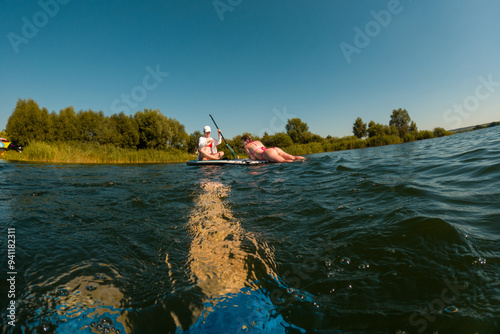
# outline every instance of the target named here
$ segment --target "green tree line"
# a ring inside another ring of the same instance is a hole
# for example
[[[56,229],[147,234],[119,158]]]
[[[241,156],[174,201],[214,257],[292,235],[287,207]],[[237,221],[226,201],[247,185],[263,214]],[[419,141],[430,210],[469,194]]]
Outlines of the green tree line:
[[[393,110],[390,116],[390,120],[388,125],[377,123],[371,120],[368,124],[364,123],[360,117],[356,119],[353,125],[353,135],[360,139],[364,137],[370,138],[383,137],[393,137],[406,142],[443,136],[453,134],[440,127],[436,127],[432,132],[427,130],[419,131],[416,123],[412,121],[407,110],[399,108]]]
[[[11,141],[24,146],[35,142],[51,143],[58,142],[89,143],[93,145],[109,145],[125,149],[152,149],[196,153],[199,138],[203,136],[199,130],[188,135],[183,125],[176,120],[163,115],[159,110],[145,109],[132,115],[122,113],[105,116],[102,111],[83,110],[76,113],[72,106],[56,112],[48,112],[46,108],[42,108],[32,99],[19,99],[14,110],[7,123],[6,134]],[[382,124],[371,121],[367,124],[358,116],[353,125],[353,135],[341,138],[329,136],[324,138],[310,131],[308,125],[299,118],[288,119],[284,131],[270,135],[266,133],[261,137],[252,135],[254,139],[262,141],[267,147],[281,147],[293,154],[306,154],[377,146],[400,143],[443,136],[451,133],[442,128],[436,128],[432,131],[425,130],[419,131],[416,124],[405,109],[398,108],[392,111],[388,124]],[[237,155],[245,156],[241,143],[241,138],[246,132],[231,139],[226,139]],[[224,143],[218,148],[225,152],[225,157],[231,157],[232,153]]]
[[[32,142],[85,142],[103,144],[110,144],[121,148],[154,149],[172,149],[187,150],[189,142],[189,137],[185,131],[184,125],[175,119],[170,118],[164,115],[158,110],[146,109],[137,112],[133,115],[126,115],[122,113],[105,116],[102,111],[97,112],[90,110],[75,112],[73,107],[62,108],[59,113],[53,112],[49,113],[46,108],[40,108],[38,104],[31,99],[24,100],[19,99],[14,110],[7,123],[6,130],[10,140],[24,146]]]
[[[172,148],[185,152],[196,153],[199,139],[203,134],[199,131],[195,131],[189,135],[185,131],[185,127],[176,120],[163,115],[159,110],[146,109],[137,112],[133,115],[126,115],[122,113],[105,116],[102,111],[83,110],[76,112],[73,107],[68,107],[57,112],[48,112],[47,108],[42,108],[32,99],[19,99],[14,110],[7,123],[6,133],[10,140],[20,145],[25,146],[32,142],[80,142],[106,145],[110,144],[120,148],[137,149],[167,149]],[[321,136],[311,133],[307,124],[298,118],[288,119],[285,129],[287,131],[270,135],[266,133],[262,138],[253,136],[268,146],[288,147],[295,144],[307,144],[311,142],[320,142],[324,140]],[[244,154],[240,141],[243,134],[227,140],[238,154]],[[229,149],[227,155],[231,157]]]

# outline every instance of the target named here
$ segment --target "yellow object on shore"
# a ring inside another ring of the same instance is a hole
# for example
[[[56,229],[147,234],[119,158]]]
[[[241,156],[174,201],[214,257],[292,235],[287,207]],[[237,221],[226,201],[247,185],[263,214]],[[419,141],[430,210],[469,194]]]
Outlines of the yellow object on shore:
[[[6,149],[10,146],[11,142],[5,141],[0,141],[0,150],[1,148]]]

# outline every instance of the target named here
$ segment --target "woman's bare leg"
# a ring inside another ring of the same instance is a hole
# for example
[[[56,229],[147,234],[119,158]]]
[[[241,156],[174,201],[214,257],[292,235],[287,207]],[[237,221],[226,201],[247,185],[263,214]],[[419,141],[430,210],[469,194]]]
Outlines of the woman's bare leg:
[[[286,160],[292,160],[290,161],[301,160],[305,160],[305,158],[301,156],[294,156],[285,152],[280,148],[276,147],[274,148],[278,153],[278,154]]]
[[[209,149],[208,148],[204,148],[199,152],[202,157],[202,160],[219,160],[223,157],[224,153],[222,151],[215,154],[212,154],[208,153]]]

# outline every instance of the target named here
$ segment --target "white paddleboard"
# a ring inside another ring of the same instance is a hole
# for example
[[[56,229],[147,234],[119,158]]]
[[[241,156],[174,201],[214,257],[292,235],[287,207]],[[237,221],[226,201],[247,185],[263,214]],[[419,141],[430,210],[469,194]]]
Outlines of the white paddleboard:
[[[187,161],[187,165],[197,166],[210,165],[255,165],[260,164],[269,163],[269,161],[256,161],[249,159],[235,159],[231,160],[195,160]]]

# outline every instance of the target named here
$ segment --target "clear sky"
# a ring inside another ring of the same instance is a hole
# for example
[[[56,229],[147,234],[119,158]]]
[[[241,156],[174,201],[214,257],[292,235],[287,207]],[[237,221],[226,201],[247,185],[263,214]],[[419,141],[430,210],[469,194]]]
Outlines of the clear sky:
[[[132,114],[145,108],[159,109],[164,114],[181,122],[189,133],[213,124],[208,115],[212,114],[225,136],[231,138],[244,132],[259,134],[284,131],[287,118],[298,117],[308,124],[311,131],[322,136],[352,135],[352,126],[356,118],[387,124],[393,109],[405,108],[421,130],[439,126],[448,129],[500,120],[500,19],[500,0],[367,0],[267,1],[257,0],[107,1],[52,0],[30,1],[0,1],[1,32],[0,57],[0,129],[4,129],[18,98],[31,98],[50,112],[73,106],[76,111],[89,109],[110,115],[121,111]]]

